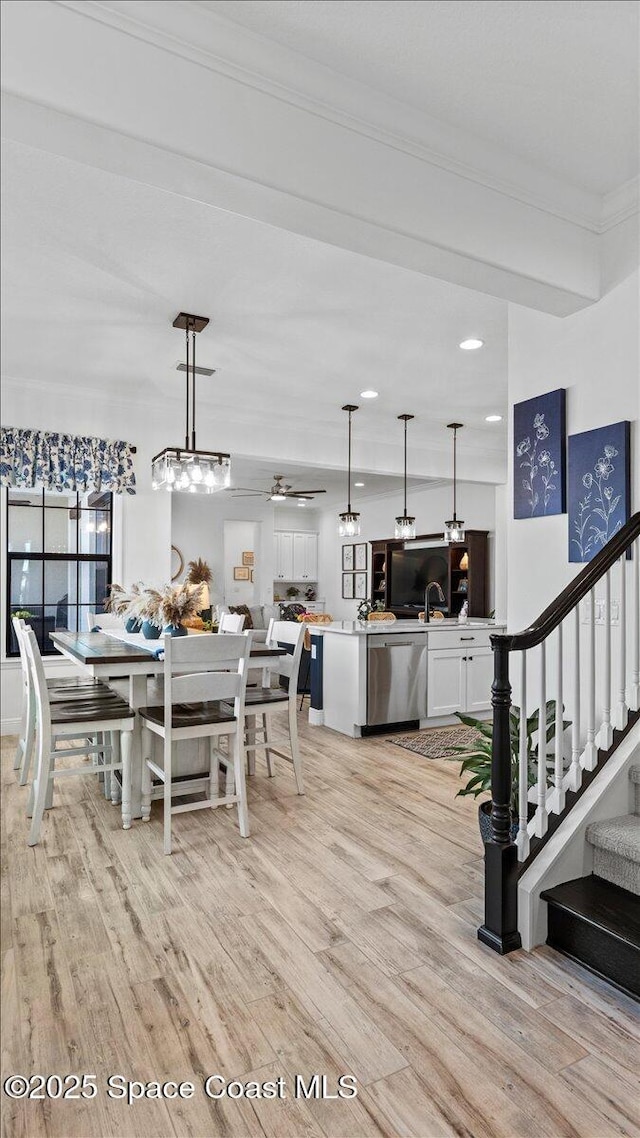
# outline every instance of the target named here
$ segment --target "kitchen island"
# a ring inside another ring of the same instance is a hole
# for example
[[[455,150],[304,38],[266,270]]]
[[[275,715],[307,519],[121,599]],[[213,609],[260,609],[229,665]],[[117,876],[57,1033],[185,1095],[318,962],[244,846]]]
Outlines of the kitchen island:
[[[505,626],[489,620],[470,620],[465,623],[446,619],[423,624],[417,620],[400,620],[393,622],[337,622],[312,628],[313,677],[310,723],[323,725],[352,737],[393,727],[414,728],[454,723],[456,711],[483,717],[490,711],[493,657],[490,641],[492,633],[503,631]]]

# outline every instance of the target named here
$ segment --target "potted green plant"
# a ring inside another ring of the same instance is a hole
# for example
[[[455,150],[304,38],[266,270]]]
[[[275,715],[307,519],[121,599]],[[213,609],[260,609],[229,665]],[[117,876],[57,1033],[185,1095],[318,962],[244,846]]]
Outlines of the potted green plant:
[[[364,599],[359,603],[357,611],[357,618],[361,621],[367,621],[369,614],[373,612],[384,611],[384,604],[380,601],[372,602],[368,599]]]
[[[479,737],[470,745],[455,745],[452,750],[465,756],[460,766],[460,777],[469,774],[468,782],[458,791],[457,796],[471,796],[475,798],[482,794],[491,794],[492,722],[457,713],[457,717],[464,725],[476,730]],[[517,836],[519,817],[519,762],[521,710],[515,705],[511,707],[509,720],[511,753],[511,795],[510,806],[512,822],[511,829],[512,841]],[[526,721],[528,787],[533,786],[537,780],[537,742],[532,741],[539,731],[539,708]],[[491,803],[490,799],[479,804],[479,824],[482,837],[485,842],[491,839],[490,811]],[[556,701],[548,701],[546,705],[546,745],[550,743],[556,736]],[[562,732],[572,725],[570,721],[562,719]],[[554,767],[553,758],[547,758],[547,767]]]

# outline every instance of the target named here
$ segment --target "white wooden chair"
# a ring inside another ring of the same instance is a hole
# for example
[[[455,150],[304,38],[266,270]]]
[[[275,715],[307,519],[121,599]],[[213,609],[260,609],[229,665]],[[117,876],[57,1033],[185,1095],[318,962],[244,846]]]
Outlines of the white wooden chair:
[[[249,837],[243,747],[244,704],[251,637],[249,633],[223,636],[164,637],[164,706],[139,708],[139,714],[143,722],[142,821],[149,821],[153,775],[164,784],[164,854],[171,854],[171,824],[174,813],[237,804],[240,834]],[[210,765],[207,797],[200,801],[172,805],[172,750],[174,742],[199,738],[210,738]],[[220,797],[218,787],[219,764],[227,759],[213,741],[229,737],[229,762],[235,774],[235,791]],[[151,759],[152,733],[163,739],[164,762],[162,767]]]
[[[23,689],[22,698],[21,724],[14,762],[14,769],[19,771],[19,783],[22,787],[27,783],[35,744],[36,730],[36,704],[35,693],[24,642],[24,632],[28,627],[24,620],[13,616],[12,622],[20,656]],[[110,691],[105,684],[98,680],[80,676],[74,677],[47,678],[46,683],[50,703],[59,703],[69,699],[75,701],[100,694],[105,695]]]
[[[106,758],[106,751],[112,760],[99,768],[102,772],[121,770],[122,784],[122,812],[123,828],[128,829],[131,824],[131,736],[136,715],[127,702],[109,692],[80,700],[65,700],[57,704],[50,703],[42,658],[34,632],[28,627],[23,630],[23,642],[33,685],[37,711],[37,760],[36,773],[31,787],[29,812],[32,818],[28,844],[32,846],[38,843],[49,788],[56,777],[86,774],[88,767],[56,769],[55,764],[60,758],[97,753]],[[56,751],[56,742],[89,735],[102,739],[109,734],[111,741],[108,745],[102,742],[88,747],[85,743]]]
[[[247,688],[245,706],[246,739],[245,746],[250,774],[255,771],[255,751],[265,750],[268,775],[273,776],[272,756],[278,756],[293,764],[298,794],[304,794],[302,763],[299,747],[297,723],[297,688],[305,631],[304,625],[296,622],[270,620],[266,644],[270,648],[285,647],[288,653],[280,657],[275,663],[280,679],[287,678],[289,688]],[[286,711],[288,716],[290,755],[272,746],[269,721],[271,716]],[[227,768],[227,794],[232,788],[233,772],[229,764]],[[256,724],[257,716],[261,717],[261,727]],[[258,735],[263,736],[259,742]]]
[[[244,630],[245,616],[241,614],[229,613],[223,613],[219,619],[218,634],[239,634]]]

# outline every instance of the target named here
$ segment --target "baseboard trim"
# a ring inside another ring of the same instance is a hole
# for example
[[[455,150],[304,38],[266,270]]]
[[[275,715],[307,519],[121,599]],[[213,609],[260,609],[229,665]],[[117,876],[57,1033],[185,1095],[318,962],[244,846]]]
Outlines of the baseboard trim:
[[[2,719],[0,722],[0,735],[4,736],[13,735],[18,735],[21,721],[20,717],[14,718]]]

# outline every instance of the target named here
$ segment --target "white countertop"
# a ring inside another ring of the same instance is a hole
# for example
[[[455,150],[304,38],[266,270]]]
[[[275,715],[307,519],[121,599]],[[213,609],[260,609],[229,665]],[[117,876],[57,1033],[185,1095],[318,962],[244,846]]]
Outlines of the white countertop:
[[[356,636],[365,636],[375,634],[385,635],[415,633],[437,633],[444,630],[461,629],[480,629],[499,631],[505,628],[505,624],[486,619],[470,619],[462,623],[455,619],[432,620],[428,623],[409,619],[402,619],[394,621],[372,621],[364,623],[357,621],[336,621],[330,624],[309,625],[311,634],[320,634],[335,633]]]

